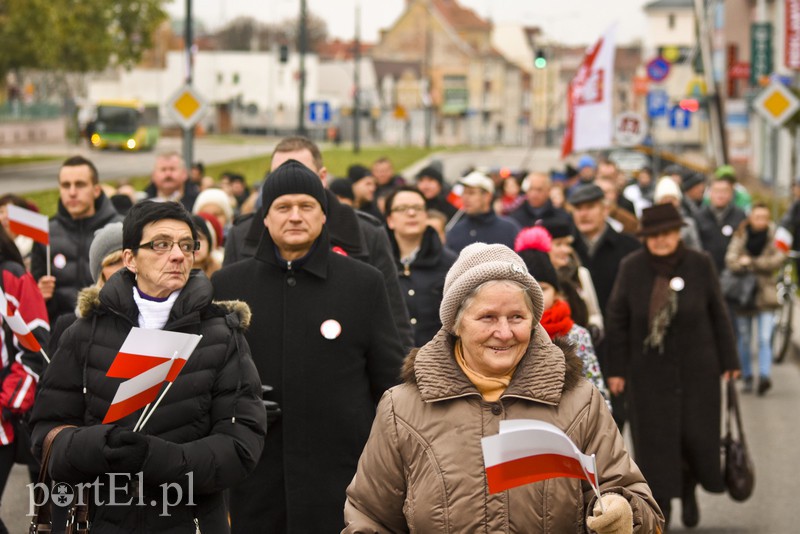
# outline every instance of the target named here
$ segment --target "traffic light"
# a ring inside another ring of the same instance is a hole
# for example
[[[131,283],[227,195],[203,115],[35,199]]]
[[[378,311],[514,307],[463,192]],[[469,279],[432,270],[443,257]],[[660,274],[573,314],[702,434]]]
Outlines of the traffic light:
[[[700,105],[698,100],[693,98],[686,98],[688,99],[683,99],[679,101],[679,106],[682,110],[690,112],[698,112]]]
[[[535,68],[540,69],[544,69],[547,64],[547,60],[543,49],[537,49],[536,56],[534,60],[534,64]]]
[[[289,47],[286,45],[280,45],[279,50],[279,57],[280,63],[287,63],[289,54]]]

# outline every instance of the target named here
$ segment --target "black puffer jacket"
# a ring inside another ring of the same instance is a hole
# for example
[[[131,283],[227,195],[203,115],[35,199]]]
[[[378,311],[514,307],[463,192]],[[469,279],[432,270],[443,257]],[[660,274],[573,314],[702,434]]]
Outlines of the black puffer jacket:
[[[242,332],[249,323],[250,310],[244,302],[211,303],[212,285],[201,271],[193,271],[172,309],[165,330],[202,334],[203,338],[145,428],[150,447],[142,469],[144,501],[155,506],[93,506],[92,532],[195,533],[195,518],[202,533],[228,533],[227,512],[221,492],[244,479],[254,467],[262,451],[266,429],[266,414],[261,400],[260,381]],[[99,292],[94,287],[81,293],[78,321],[66,331],[42,381],[32,418],[34,453],[40,457],[43,440],[52,428],[66,423],[79,427],[62,430],[53,444],[50,471],[54,479],[72,484],[92,481],[99,476],[104,483],[101,499],[108,503],[108,466],[103,453],[107,433],[116,425],[101,425],[102,421],[122,380],[104,376],[131,328],[137,324],[138,310],[132,296],[134,278],[125,268],[113,276]],[[182,503],[169,509],[169,517],[159,517],[164,483],[178,483],[185,489]],[[142,412],[138,411],[114,423],[131,430]],[[190,474],[193,482],[192,507],[188,495]]]
[[[422,243],[416,256],[409,266],[404,266],[400,261],[400,253],[393,231],[388,232],[399,276],[399,282],[409,314],[414,336],[415,347],[420,347],[432,339],[441,328],[439,309],[441,303],[445,278],[448,271],[457,258],[457,254],[443,246],[437,232],[431,227],[427,227],[423,235]]]
[[[51,275],[56,278],[55,294],[47,303],[50,324],[55,324],[57,316],[74,310],[78,293],[82,289],[94,284],[89,265],[89,250],[96,231],[111,222],[123,221],[123,217],[119,215],[106,195],[102,193],[95,201],[95,215],[82,219],[73,219],[59,200],[57,214],[49,221]],[[31,257],[31,273],[37,281],[47,273],[46,246],[34,242]]]

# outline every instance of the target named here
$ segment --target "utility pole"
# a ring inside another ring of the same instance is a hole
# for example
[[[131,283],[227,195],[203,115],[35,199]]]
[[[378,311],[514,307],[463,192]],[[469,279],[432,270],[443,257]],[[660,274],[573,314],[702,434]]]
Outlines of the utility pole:
[[[714,157],[716,166],[726,165],[728,161],[727,154],[727,145],[724,124],[724,117],[720,89],[714,75],[713,70],[711,48],[711,39],[706,12],[706,0],[694,0],[697,36],[697,40],[700,49],[703,66],[703,73],[708,93],[709,126]]]
[[[297,129],[298,135],[302,136],[306,135],[305,120],[305,85],[306,79],[305,62],[305,58],[307,42],[307,17],[306,0],[301,0],[300,7],[299,29],[298,40],[299,66],[299,83],[298,106],[298,125]]]
[[[431,62],[432,64],[432,40],[433,36],[431,11],[433,8],[431,2],[426,2],[426,30],[424,60],[424,67],[422,75],[424,80],[424,93],[423,97],[424,111],[424,140],[426,149],[431,147],[432,127],[432,101],[431,97],[432,89]]]
[[[360,48],[361,44],[360,39],[360,1],[356,0],[355,11],[355,27],[354,50],[354,70],[353,77],[354,83],[353,106],[353,153],[360,153],[360,58]]]
[[[185,81],[186,85],[191,85],[193,80],[193,66],[192,49],[193,45],[192,26],[192,0],[186,0],[186,14],[184,32],[186,59]],[[185,165],[187,171],[193,166],[193,153],[194,127],[184,128],[183,135],[183,154]]]

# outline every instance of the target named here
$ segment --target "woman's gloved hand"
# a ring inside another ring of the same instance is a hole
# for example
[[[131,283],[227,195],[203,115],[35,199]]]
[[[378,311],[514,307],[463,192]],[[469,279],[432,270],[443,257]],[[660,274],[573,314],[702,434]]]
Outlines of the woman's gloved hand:
[[[621,495],[614,493],[608,493],[601,496],[602,502],[605,508],[605,513],[601,512],[600,502],[596,502],[593,511],[593,515],[587,517],[587,526],[598,534],[631,534],[633,530],[633,516],[631,507],[628,501]]]
[[[149,447],[148,439],[144,434],[123,429],[119,427],[115,427],[109,433],[106,440],[106,446],[104,449],[104,455],[111,472],[116,473],[136,473],[140,471],[146,459]]]

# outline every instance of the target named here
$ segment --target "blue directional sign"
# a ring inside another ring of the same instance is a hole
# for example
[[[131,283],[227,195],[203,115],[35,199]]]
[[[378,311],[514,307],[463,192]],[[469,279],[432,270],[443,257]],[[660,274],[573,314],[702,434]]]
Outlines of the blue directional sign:
[[[648,115],[652,118],[661,117],[666,115],[667,107],[669,100],[668,94],[663,90],[659,89],[655,89],[648,92],[646,99]]]
[[[669,110],[669,126],[674,129],[680,130],[689,129],[692,112],[682,109],[680,106],[676,105]]]
[[[670,64],[663,58],[659,56],[648,62],[646,69],[648,77],[655,82],[661,82],[666,78],[670,70]]]
[[[309,120],[313,123],[326,123],[331,121],[331,112],[329,102],[325,101],[315,101],[309,103]]]

